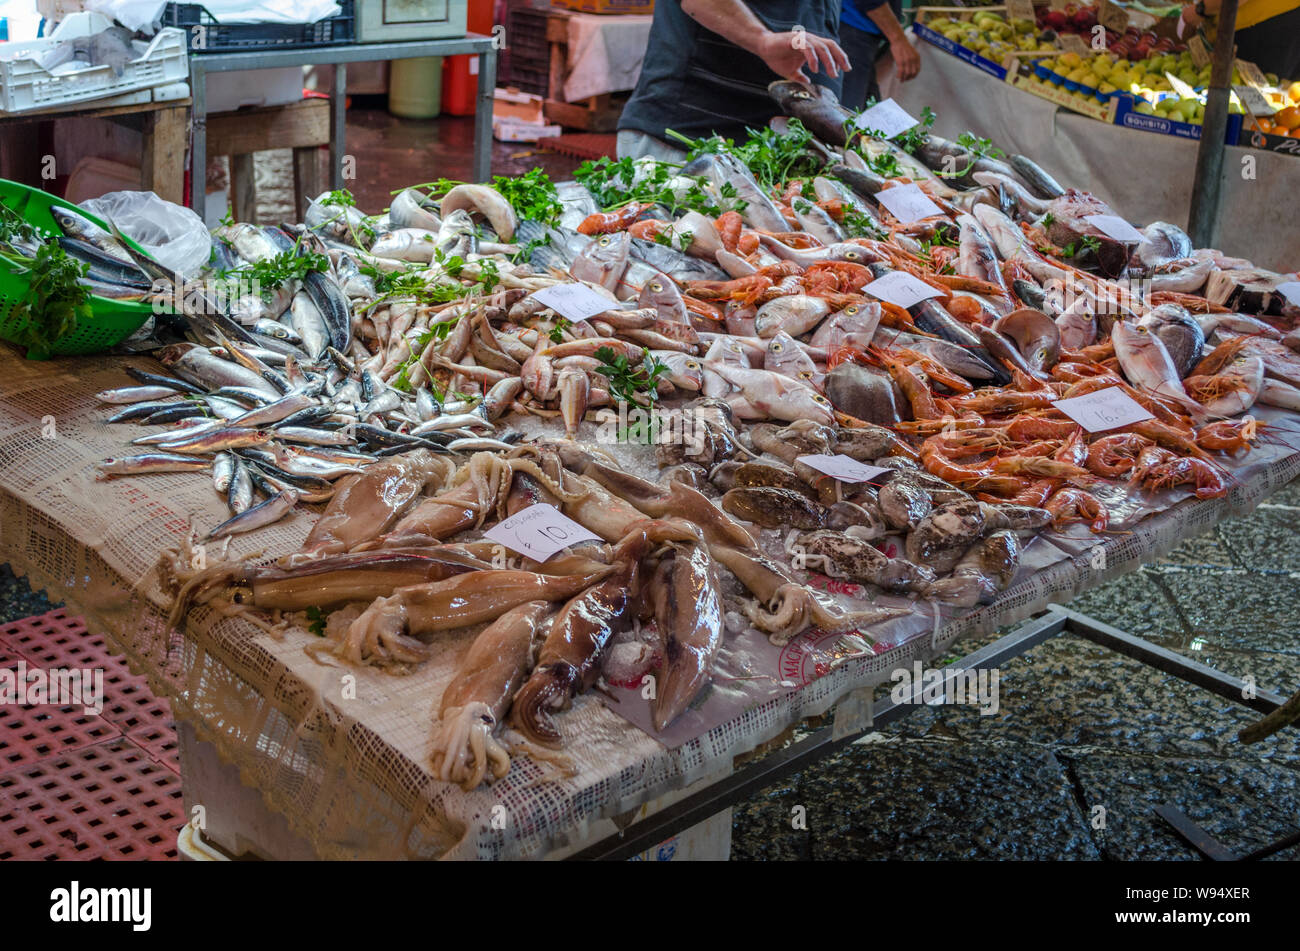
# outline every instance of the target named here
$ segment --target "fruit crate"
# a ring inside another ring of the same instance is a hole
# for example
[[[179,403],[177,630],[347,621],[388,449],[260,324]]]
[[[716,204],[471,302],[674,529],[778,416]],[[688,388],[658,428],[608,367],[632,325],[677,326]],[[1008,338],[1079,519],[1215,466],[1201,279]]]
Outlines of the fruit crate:
[[[114,300],[91,295],[89,299],[93,316],[79,321],[73,332],[55,343],[48,351],[30,347],[26,355],[30,359],[46,359],[51,356],[88,354],[108,349],[135,333],[154,312],[152,303]],[[105,229],[110,228],[106,223],[71,203],[42,191],[0,178],[0,203],[21,216],[43,234],[52,236],[62,233],[53,219],[50,209],[55,206],[69,209]],[[28,277],[12,269],[7,262],[0,261],[0,339],[14,340],[27,321],[17,314],[16,305],[31,295]],[[144,253],[137,243],[126,237],[126,241],[133,249]]]
[[[1180,121],[1160,115],[1142,113],[1137,110],[1139,102],[1134,96],[1127,94],[1118,94],[1113,97],[1116,108],[1112,120],[1114,124],[1134,129],[1183,138],[1200,140],[1202,132],[1202,124]],[[1236,145],[1241,135],[1243,116],[1239,114],[1229,114],[1225,134],[1225,144]]]
[[[296,49],[349,44],[356,41],[356,27],[355,0],[337,0],[341,9],[339,14],[311,23],[294,24],[272,23],[219,23],[202,4],[168,2],[163,10],[162,24],[183,30],[192,55],[212,53],[248,51],[267,49]]]
[[[148,43],[132,41],[138,56],[126,62],[120,76],[107,64],[63,74],[54,74],[33,60],[21,56],[46,52],[63,43],[90,36],[107,28],[111,22],[99,13],[81,12],[69,15],[48,37],[31,41],[0,44],[0,113],[16,113],[92,101],[152,87],[187,80],[188,74],[185,40],[180,30],[164,28]]]
[[[1006,67],[951,39],[926,25],[927,20],[945,17],[970,22],[976,13],[1005,11],[1005,6],[988,6],[990,7],[962,8],[916,7],[916,17],[912,25],[913,33],[923,40],[999,79],[1005,79],[1007,72]]]

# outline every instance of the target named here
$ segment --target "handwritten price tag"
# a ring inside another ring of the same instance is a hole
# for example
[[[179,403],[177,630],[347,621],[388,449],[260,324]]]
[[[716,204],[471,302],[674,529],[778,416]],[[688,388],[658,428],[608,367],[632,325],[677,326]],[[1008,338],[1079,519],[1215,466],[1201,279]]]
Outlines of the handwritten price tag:
[[[1243,84],[1235,84],[1231,87],[1244,108],[1256,116],[1270,116],[1279,111],[1260,90],[1251,85]]]
[[[1263,87],[1267,85],[1267,78],[1257,65],[1251,62],[1240,59],[1235,59],[1234,64],[1237,71],[1245,82],[1256,87]]]
[[[1083,219],[1109,237],[1117,241],[1128,243],[1140,243],[1144,238],[1143,234],[1122,218],[1111,215],[1088,215]]]
[[[1116,428],[1154,417],[1119,387],[1109,387],[1083,396],[1052,402],[1053,406],[1064,413],[1089,432],[1100,432]]]
[[[877,193],[876,200],[880,204],[902,223],[907,223],[936,215],[942,214],[942,210],[915,184],[909,184],[883,189]]]
[[[1035,20],[1035,14],[1033,8],[1032,0],[1008,0],[1007,5],[1007,13],[1009,19],[1019,19],[1033,21]]]
[[[1098,22],[1108,29],[1123,34],[1129,26],[1129,12],[1110,0],[1101,0],[1098,10]]]
[[[1212,63],[1211,52],[1203,36],[1199,32],[1193,34],[1187,41],[1188,51],[1194,65],[1199,69]]]
[[[829,455],[814,454],[798,456],[796,460],[841,482],[856,483],[867,482],[891,470],[885,468],[870,466],[843,454]]]
[[[918,120],[896,104],[893,99],[889,98],[860,113],[855,122],[856,128],[865,131],[869,130],[879,134],[882,138],[891,139],[918,124]]]
[[[576,522],[565,516],[553,506],[543,503],[531,506],[502,521],[484,533],[486,537],[518,553],[539,561],[545,561],[557,552],[580,542],[601,539]]]
[[[1057,42],[1064,52],[1073,52],[1080,56],[1085,57],[1090,56],[1092,51],[1082,38],[1077,35],[1067,33],[1058,35]]]
[[[554,285],[535,292],[532,297],[571,321],[582,321],[618,306],[617,302],[603,296],[584,284],[576,283]]]
[[[1300,306],[1300,282],[1293,281],[1278,284],[1276,288],[1277,292],[1281,294],[1294,306]]]
[[[941,296],[939,291],[908,273],[900,271],[894,271],[864,286],[864,292],[876,298],[904,308],[909,308],[926,299]]]

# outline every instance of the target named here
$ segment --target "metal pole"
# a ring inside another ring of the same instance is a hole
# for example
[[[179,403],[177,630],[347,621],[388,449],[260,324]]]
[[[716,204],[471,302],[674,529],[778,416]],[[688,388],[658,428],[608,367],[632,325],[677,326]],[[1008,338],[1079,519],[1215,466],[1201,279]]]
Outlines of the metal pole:
[[[1188,231],[1195,247],[1212,247],[1216,240],[1220,207],[1226,130],[1229,113],[1229,96],[1234,60],[1235,19],[1239,0],[1223,0],[1217,19],[1217,30],[1213,53],[1211,78],[1194,173]]]

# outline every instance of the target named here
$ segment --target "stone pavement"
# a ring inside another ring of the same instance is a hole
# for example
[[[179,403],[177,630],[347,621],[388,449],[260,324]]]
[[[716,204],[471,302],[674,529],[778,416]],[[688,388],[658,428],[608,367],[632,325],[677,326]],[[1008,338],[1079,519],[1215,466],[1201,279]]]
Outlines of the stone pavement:
[[[733,811],[732,859],[1198,859],[1152,811],[1160,804],[1174,804],[1235,852],[1250,851],[1293,830],[1300,811],[1300,730],[1290,728],[1249,748],[1236,742],[1236,732],[1260,715],[1079,638],[1061,635],[1001,667],[999,711],[985,718],[970,706],[927,706],[833,758],[755,796]],[[1288,697],[1300,684],[1300,487],[1291,483],[1250,515],[1228,521],[1203,536],[1187,540],[1167,557],[1077,598],[1069,607],[1206,664]],[[792,829],[792,809],[799,804],[807,811],[806,831]],[[997,634],[957,645],[963,655]],[[1300,859],[1300,846],[1277,856]]]

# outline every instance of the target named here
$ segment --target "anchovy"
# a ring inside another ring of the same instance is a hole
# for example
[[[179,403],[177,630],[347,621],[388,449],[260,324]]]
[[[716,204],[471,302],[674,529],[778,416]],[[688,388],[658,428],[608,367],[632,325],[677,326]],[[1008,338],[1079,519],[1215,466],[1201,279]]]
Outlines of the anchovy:
[[[247,532],[278,521],[292,510],[298,499],[298,493],[290,489],[286,489],[224,522],[208,533],[204,541],[213,540],[235,534]]]
[[[165,472],[199,471],[207,469],[209,465],[208,460],[186,455],[179,455],[163,452],[156,452],[121,458],[107,458],[96,465],[97,472],[96,479],[101,481],[116,476],[121,476]]]

